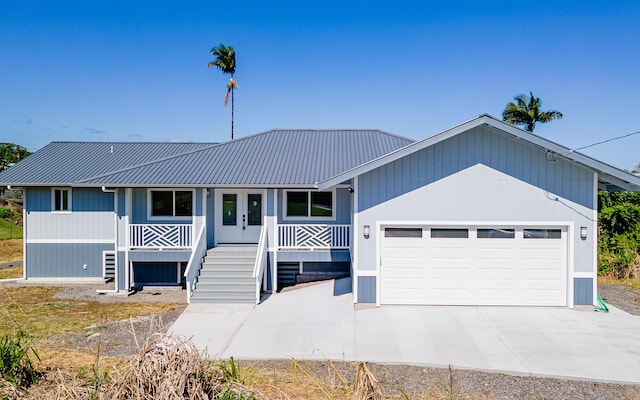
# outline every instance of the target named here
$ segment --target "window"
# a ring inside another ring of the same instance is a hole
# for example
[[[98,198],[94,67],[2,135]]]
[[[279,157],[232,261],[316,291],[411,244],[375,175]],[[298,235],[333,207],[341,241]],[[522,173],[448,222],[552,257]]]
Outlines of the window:
[[[150,217],[191,217],[193,213],[193,191],[167,190],[151,190],[149,195],[150,201]]]
[[[52,191],[52,210],[59,212],[71,212],[71,188],[53,188]]]
[[[385,237],[391,237],[412,238],[422,238],[422,228],[385,228]]]
[[[336,192],[332,191],[319,192],[313,191],[286,191],[286,217],[293,219],[297,217],[304,218],[333,218],[333,206]]]
[[[515,229],[508,229],[494,228],[482,229],[478,228],[477,231],[477,238],[481,239],[488,238],[504,238],[511,239],[515,238]]]
[[[431,228],[431,238],[468,238],[468,229],[464,229],[436,228]]]
[[[523,229],[523,235],[524,239],[561,239],[561,229]]]

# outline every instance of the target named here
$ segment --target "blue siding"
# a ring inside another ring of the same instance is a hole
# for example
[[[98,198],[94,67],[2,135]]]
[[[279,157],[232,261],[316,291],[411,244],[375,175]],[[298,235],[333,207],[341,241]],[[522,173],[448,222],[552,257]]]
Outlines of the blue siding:
[[[71,188],[71,195],[72,199],[71,208],[71,212],[88,211],[113,211],[114,202],[112,193],[105,193],[99,188]],[[26,207],[29,212],[48,212],[52,211],[52,187],[33,187],[27,189],[27,202]]]
[[[593,278],[574,278],[574,305],[593,305]]]
[[[129,260],[139,262],[173,262],[182,261],[186,262],[189,260],[191,253],[186,251],[130,251],[129,254]]]
[[[178,265],[174,262],[157,263],[139,262],[133,262],[134,286],[139,287],[146,285],[179,285],[178,276]]]
[[[286,190],[278,190],[278,224],[298,224],[296,223],[304,224],[312,223],[323,224],[351,224],[351,214],[352,194],[345,188],[338,188],[336,191],[336,203],[334,206],[334,210],[336,218],[335,220],[325,220],[321,219],[307,220],[297,220],[291,219],[283,220],[286,198],[285,194]]]
[[[53,244],[45,243],[28,243],[26,246],[27,257],[27,278],[42,277],[97,278],[102,277],[103,269],[102,251],[106,250],[114,250],[113,244],[76,244],[72,243],[66,244],[57,243]],[[83,269],[83,264],[87,264],[87,270]]]
[[[480,163],[513,177],[588,208],[595,207],[591,193],[593,186],[593,172],[564,159],[555,160],[543,150],[523,141],[516,141],[489,129],[476,128],[419,151],[417,157],[419,161],[412,161],[416,156],[407,156],[362,175],[360,181],[359,210],[363,210],[382,203],[392,198],[430,184],[465,169]],[[388,182],[379,186],[378,182]],[[476,150],[471,153],[470,148]]]
[[[341,273],[350,274],[350,270],[351,270],[349,262],[303,262],[302,269],[302,273],[323,272],[331,272],[335,273],[339,272]]]
[[[371,276],[358,276],[358,296],[357,303],[376,303],[376,278]]]
[[[312,262],[351,262],[350,253],[348,250],[334,250],[328,251],[318,250],[316,251],[282,251],[278,252],[278,261],[287,262],[295,262],[299,261]]]

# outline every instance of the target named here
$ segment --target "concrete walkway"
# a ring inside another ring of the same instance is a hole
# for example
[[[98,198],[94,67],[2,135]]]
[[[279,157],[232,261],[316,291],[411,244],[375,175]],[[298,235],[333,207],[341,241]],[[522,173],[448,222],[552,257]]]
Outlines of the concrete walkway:
[[[327,359],[439,366],[451,364],[455,367],[536,375],[640,383],[640,318],[615,309],[608,314],[559,308],[511,307],[471,307],[385,306],[354,309],[349,278],[319,284],[270,296],[259,305],[190,305],[172,327],[171,332],[192,337],[196,346],[211,358],[266,359],[296,358],[301,359]]]

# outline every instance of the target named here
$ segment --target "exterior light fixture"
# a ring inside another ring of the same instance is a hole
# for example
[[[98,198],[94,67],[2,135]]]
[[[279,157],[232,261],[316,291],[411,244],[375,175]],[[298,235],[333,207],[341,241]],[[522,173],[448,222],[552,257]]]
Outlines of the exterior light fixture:
[[[364,225],[363,229],[363,233],[364,237],[368,238],[370,235],[370,226],[368,225]]]
[[[582,240],[585,240],[587,237],[587,228],[586,226],[582,226],[580,229],[580,236]]]

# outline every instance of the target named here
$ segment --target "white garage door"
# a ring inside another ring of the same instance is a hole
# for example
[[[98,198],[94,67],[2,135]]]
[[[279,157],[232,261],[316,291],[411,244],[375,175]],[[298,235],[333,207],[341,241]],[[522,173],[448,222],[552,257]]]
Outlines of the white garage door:
[[[567,227],[533,227],[523,226],[503,227],[454,227],[408,226],[404,227],[383,227],[381,233],[381,259],[380,298],[382,304],[461,305],[514,305],[567,306]]]

